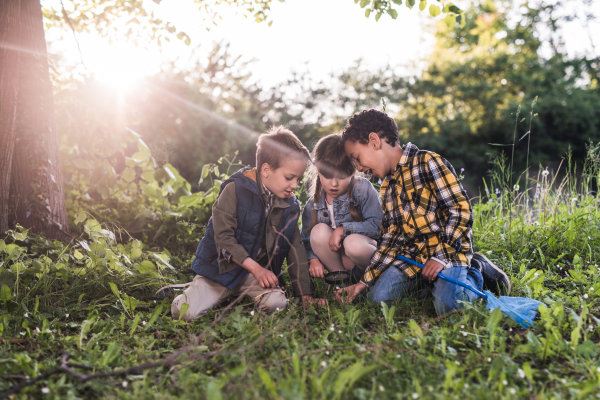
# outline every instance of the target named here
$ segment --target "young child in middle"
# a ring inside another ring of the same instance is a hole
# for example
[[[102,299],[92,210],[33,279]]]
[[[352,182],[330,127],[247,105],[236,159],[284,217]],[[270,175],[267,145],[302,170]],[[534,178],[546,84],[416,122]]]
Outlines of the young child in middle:
[[[367,179],[355,175],[356,171],[351,159],[345,154],[341,136],[337,134],[331,134],[320,139],[313,150],[313,165],[311,173],[312,177],[309,191],[310,197],[304,209],[302,219],[302,239],[307,252],[309,263],[309,272],[312,277],[323,278],[332,273],[345,272],[348,278],[360,279],[376,248],[383,214],[377,191]]]

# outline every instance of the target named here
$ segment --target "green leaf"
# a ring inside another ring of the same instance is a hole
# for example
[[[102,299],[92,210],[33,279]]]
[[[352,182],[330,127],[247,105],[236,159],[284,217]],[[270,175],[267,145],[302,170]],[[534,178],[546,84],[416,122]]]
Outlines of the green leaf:
[[[426,8],[427,2],[426,0],[420,0],[419,5],[419,10],[422,11]]]
[[[383,13],[382,11],[378,11],[375,16],[375,20],[378,21],[379,21],[379,20],[381,17]]]
[[[273,380],[269,374],[263,367],[259,366],[257,370],[259,377],[261,381],[272,398],[278,398],[280,397],[277,392],[276,386]]]
[[[347,390],[352,388],[355,382],[371,371],[377,367],[373,365],[366,367],[359,361],[346,368],[339,373],[337,378],[334,384],[334,398],[341,398],[343,393]]]
[[[0,301],[6,302],[12,299],[12,291],[10,287],[6,284],[3,283],[1,287],[0,288]]]
[[[418,338],[422,338],[423,336],[423,332],[421,328],[416,322],[416,321],[412,319],[410,320],[409,321],[408,326],[412,334]]]
[[[99,362],[101,366],[106,367],[111,365],[117,361],[121,354],[121,345],[116,342],[110,342],[106,350],[102,354]]]
[[[448,11],[452,13],[459,14],[461,13],[461,9],[455,5],[454,4],[450,4],[448,7]]]
[[[390,9],[389,8],[388,13],[392,18],[392,19],[396,19],[398,17],[398,13],[397,10],[393,9]]]
[[[360,3],[360,7],[363,8],[367,6],[370,2],[370,0],[361,0]]]
[[[73,257],[77,260],[81,260],[85,257],[80,251],[76,249],[73,253]]]
[[[19,241],[24,241],[27,239],[28,235],[27,236],[28,231],[27,230],[23,230],[18,232],[16,231],[11,232],[11,236],[12,236],[14,240]]]
[[[369,17],[372,11],[372,9],[365,9],[365,13],[364,13],[367,18]]]
[[[136,330],[139,325],[141,318],[139,312],[135,317],[132,323],[129,334],[130,338],[134,334]]]
[[[434,17],[438,16],[441,12],[440,8],[436,5],[432,4],[429,7],[429,14],[433,17]]]
[[[409,8],[412,8],[415,4],[415,0],[407,0],[407,2],[406,3]]]

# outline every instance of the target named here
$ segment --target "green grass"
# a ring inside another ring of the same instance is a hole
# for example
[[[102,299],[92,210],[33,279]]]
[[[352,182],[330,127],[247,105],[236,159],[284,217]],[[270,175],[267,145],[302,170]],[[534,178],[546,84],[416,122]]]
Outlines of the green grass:
[[[165,249],[150,249],[138,240],[115,241],[113,233],[90,218],[78,221],[82,236],[67,245],[34,236],[23,230],[9,232],[0,245],[0,392],[61,366],[61,359],[68,353],[69,374],[63,370],[22,389],[15,398],[255,398],[377,399],[382,398],[600,398],[600,218],[599,195],[576,193],[582,183],[554,182],[547,176],[539,176],[530,192],[516,191],[511,186],[495,184],[475,207],[474,233],[476,248],[504,267],[511,277],[515,295],[535,297],[545,303],[533,328],[524,331],[499,312],[488,313],[482,304],[467,304],[463,311],[436,318],[431,302],[409,299],[386,307],[361,301],[346,306],[331,302],[327,308],[305,310],[294,302],[287,311],[272,315],[261,315],[247,302],[234,307],[216,309],[191,324],[172,319],[169,312],[170,299],[153,300],[152,294],[160,285],[185,280],[188,276],[172,269],[170,253]],[[163,365],[84,381],[84,375],[109,373],[163,359]],[[319,285],[320,294],[331,295],[324,285]],[[174,259],[185,259],[180,253]]]

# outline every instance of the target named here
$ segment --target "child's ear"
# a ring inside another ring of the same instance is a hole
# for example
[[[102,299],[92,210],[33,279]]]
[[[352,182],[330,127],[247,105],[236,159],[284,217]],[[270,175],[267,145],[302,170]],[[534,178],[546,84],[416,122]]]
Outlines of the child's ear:
[[[259,173],[260,173],[262,179],[269,177],[272,171],[271,165],[267,163],[263,163],[260,167]]]
[[[368,137],[369,139],[369,145],[373,147],[374,150],[376,150],[380,149],[382,145],[380,135],[375,132],[371,132]]]

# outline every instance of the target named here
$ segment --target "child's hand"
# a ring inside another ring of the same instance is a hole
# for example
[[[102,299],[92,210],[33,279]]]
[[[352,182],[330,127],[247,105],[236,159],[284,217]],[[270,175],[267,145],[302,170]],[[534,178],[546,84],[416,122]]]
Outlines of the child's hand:
[[[274,288],[278,286],[278,279],[276,275],[271,271],[261,266],[261,267],[256,268],[253,274],[256,279],[262,288]]]
[[[437,277],[438,273],[444,269],[444,265],[436,260],[432,259],[428,259],[423,268],[422,272],[422,276],[426,279],[430,281],[434,281]]]
[[[342,245],[343,236],[344,232],[344,228],[340,226],[333,230],[333,231],[330,237],[329,244],[330,250],[335,252],[339,251]]]
[[[309,273],[311,277],[318,278],[324,278],[324,267],[320,260],[316,258],[309,260]]]
[[[314,304],[318,306],[324,306],[328,304],[326,299],[322,298],[316,298],[310,295],[305,295],[303,296],[302,297],[302,301],[303,305],[309,305]]]
[[[335,294],[335,298],[338,302],[343,303],[351,303],[361,292],[367,288],[367,285],[359,281],[358,283],[336,290]]]

